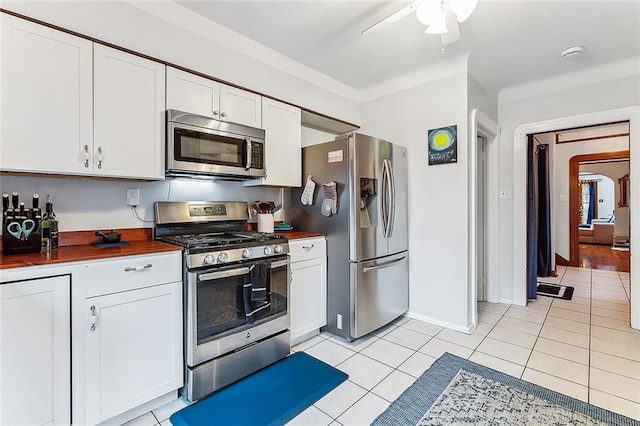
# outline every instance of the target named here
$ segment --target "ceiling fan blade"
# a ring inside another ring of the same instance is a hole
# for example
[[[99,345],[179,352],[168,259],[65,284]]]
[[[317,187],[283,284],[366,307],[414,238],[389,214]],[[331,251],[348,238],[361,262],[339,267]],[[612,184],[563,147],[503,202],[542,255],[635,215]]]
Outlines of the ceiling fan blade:
[[[415,1],[385,18],[382,20],[363,31],[362,34],[372,34],[397,22],[408,15],[416,10],[419,5],[423,0],[415,0]]]
[[[450,44],[456,41],[460,38],[459,26],[456,18],[454,14],[447,10],[446,17],[446,26],[448,30],[446,33],[441,34],[441,41],[443,46]]]

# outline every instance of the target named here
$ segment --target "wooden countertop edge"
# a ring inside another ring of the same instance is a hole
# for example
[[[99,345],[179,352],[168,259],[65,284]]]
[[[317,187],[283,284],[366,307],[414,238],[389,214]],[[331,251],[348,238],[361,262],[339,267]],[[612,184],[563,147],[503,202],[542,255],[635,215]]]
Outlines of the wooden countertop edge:
[[[58,264],[105,259],[117,257],[162,253],[166,252],[181,251],[182,247],[153,240],[151,228],[138,228],[134,229],[121,229],[115,230],[122,233],[122,240],[131,243],[125,246],[103,247],[94,247],[92,243],[102,241],[94,235],[94,231],[82,231],[64,232],[60,234],[60,248],[46,252],[9,255],[0,254],[0,270],[33,266],[54,265]],[[283,235],[290,240],[318,237],[324,237],[323,234],[299,231],[283,231],[278,233]]]

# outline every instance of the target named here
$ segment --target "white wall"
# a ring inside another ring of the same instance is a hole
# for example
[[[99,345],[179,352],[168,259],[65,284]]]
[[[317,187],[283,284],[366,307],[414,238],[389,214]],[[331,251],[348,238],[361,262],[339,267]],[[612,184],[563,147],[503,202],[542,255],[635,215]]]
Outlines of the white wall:
[[[460,73],[407,90],[363,103],[362,108],[362,133],[374,135],[407,147],[408,153],[409,247],[410,301],[409,311],[411,315],[459,330],[468,330],[471,326],[467,308],[469,295],[468,286],[468,262],[467,249],[468,231],[467,162],[468,146],[467,76],[466,69]],[[454,164],[436,165],[429,166],[427,159],[427,130],[454,124],[458,125],[458,162]]]
[[[556,144],[554,148],[554,182],[553,180],[555,199],[555,247],[556,253],[566,259],[570,259],[569,222],[569,213],[570,209],[568,201],[569,187],[569,163],[571,158],[577,155],[581,155],[617,151],[629,150],[629,137],[619,137],[600,140]],[[567,201],[561,201],[566,198]]]
[[[515,249],[514,242],[516,235],[514,228],[514,201],[517,191],[526,192],[525,186],[514,188],[514,132],[518,126],[559,118],[640,105],[640,74],[616,79],[539,95],[532,95],[525,97],[510,97],[511,101],[499,101],[498,109],[501,134],[499,139],[500,147],[500,187],[511,192],[514,198],[501,200],[500,217],[500,256],[502,260],[500,298],[506,302],[514,299],[514,285],[525,285],[524,283],[514,282],[513,262]],[[640,185],[640,180],[630,187]],[[633,155],[634,146],[630,146]],[[556,175],[555,180],[560,180]],[[640,150],[640,146],[634,149]]]
[[[55,212],[58,218],[61,231],[94,230],[101,229],[154,227],[154,201],[223,201],[227,200],[250,201],[258,200],[282,202],[280,189],[276,188],[244,187],[238,182],[215,182],[204,180],[174,179],[157,182],[133,182],[65,177],[57,178],[49,177],[12,176],[2,175],[0,179],[0,192],[19,191],[21,200],[29,207],[31,203],[31,195],[36,192],[45,200],[48,193],[52,195]],[[143,222],[135,217],[131,207],[127,206],[125,196],[126,188],[140,188],[140,204],[136,209]],[[282,211],[275,215],[275,221],[282,220]]]

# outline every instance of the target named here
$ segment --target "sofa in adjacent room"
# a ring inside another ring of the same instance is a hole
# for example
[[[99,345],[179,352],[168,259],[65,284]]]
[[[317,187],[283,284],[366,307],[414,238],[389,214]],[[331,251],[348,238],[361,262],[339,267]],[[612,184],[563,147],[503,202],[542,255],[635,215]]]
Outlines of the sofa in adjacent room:
[[[593,219],[592,223],[588,227],[582,226],[579,227],[579,243],[592,244],[613,245],[614,223],[610,218],[605,218],[603,219]]]

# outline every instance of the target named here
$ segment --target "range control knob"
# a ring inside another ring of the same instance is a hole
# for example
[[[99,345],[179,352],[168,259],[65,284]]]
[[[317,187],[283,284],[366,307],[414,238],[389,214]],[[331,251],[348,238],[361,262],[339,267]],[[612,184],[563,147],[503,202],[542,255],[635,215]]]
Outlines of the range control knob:
[[[206,255],[203,260],[203,263],[206,265],[210,265],[214,263],[214,257],[211,255]]]
[[[218,262],[223,263],[227,261],[228,259],[228,254],[225,252],[218,254]]]
[[[276,245],[274,248],[275,253],[277,253],[278,254],[283,252],[283,247],[280,245]]]
[[[251,251],[249,249],[245,249],[242,253],[242,257],[244,258],[248,258],[251,257]]]
[[[273,252],[273,248],[270,246],[266,246],[264,249],[264,254],[267,255],[271,255]]]

